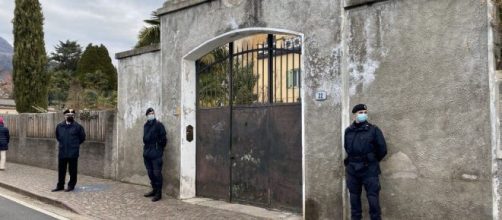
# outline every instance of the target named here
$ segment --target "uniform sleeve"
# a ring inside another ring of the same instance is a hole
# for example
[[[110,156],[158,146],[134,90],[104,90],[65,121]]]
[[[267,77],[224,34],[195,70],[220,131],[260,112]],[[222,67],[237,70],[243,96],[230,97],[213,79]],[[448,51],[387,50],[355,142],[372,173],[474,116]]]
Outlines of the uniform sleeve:
[[[347,148],[348,144],[347,141],[348,143],[347,136],[348,128],[346,128],[344,132],[344,148],[347,153]]]
[[[56,127],[56,133],[55,131],[56,134],[55,135],[58,142],[61,142],[59,133],[59,129],[60,125],[58,124]]]
[[[378,161],[380,161],[386,156],[387,152],[387,148],[385,139],[383,134],[381,130],[377,127],[376,128],[376,144],[377,150],[376,154]]]
[[[158,123],[159,126],[158,127],[159,131],[158,136],[158,142],[157,142],[161,147],[165,148],[165,147],[167,143],[166,131],[164,125],[162,123]]]
[[[79,138],[80,136],[79,144],[82,144],[85,140],[86,136],[84,128],[81,126],[80,127],[80,133]]]

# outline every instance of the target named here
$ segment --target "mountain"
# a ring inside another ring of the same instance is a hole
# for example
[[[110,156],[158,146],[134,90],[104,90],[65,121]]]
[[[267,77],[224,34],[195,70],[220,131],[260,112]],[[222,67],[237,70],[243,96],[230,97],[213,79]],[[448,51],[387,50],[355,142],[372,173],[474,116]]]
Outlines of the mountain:
[[[13,48],[6,40],[0,37],[0,98],[7,98],[11,97],[12,91],[12,71],[13,67],[12,66]]]
[[[0,53],[5,53],[12,54],[13,52],[13,48],[6,40],[1,37],[0,38]]]
[[[0,71],[6,71],[4,70],[12,71],[12,63],[13,47],[4,39],[0,37]]]

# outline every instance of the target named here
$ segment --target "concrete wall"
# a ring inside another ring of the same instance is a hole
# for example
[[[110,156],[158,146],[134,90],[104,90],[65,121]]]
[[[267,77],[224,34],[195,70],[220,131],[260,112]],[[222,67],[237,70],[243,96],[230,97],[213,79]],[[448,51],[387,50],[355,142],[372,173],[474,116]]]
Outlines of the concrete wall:
[[[183,128],[190,123],[197,123],[185,115],[193,114],[191,70],[194,59],[225,43],[258,32],[280,32],[297,33],[303,37],[302,107],[304,162],[304,214],[306,219],[345,219],[349,214],[344,182],[342,131],[350,122],[350,108],[357,103],[368,103],[371,121],[382,129],[387,138],[389,154],[382,164],[382,210],[384,219],[485,219],[498,218],[498,196],[492,193],[492,168],[492,159],[494,146],[493,99],[489,61],[488,13],[486,1],[458,0],[344,0],[280,0],[219,0],[215,1],[187,0],[168,1],[158,11],[161,16],[161,51],[138,53],[119,57],[119,111],[118,116],[120,176],[122,180],[139,183],[146,179],[141,157],[141,139],[144,110],[150,106],[156,108],[161,120],[166,125],[169,141],[164,160],[165,191],[172,196],[180,196],[185,182],[191,182],[190,176],[184,176],[186,161],[191,161],[191,151],[186,154]],[[328,99],[324,101],[314,101],[315,91],[327,91]]]
[[[385,219],[489,219],[492,215],[491,159],[492,155],[489,82],[488,67],[487,4],[466,0],[416,1],[388,1],[352,9],[347,12],[346,32],[344,33],[345,49],[347,53],[345,70],[348,75],[350,106],[359,103],[368,103],[371,122],[376,123],[386,135],[389,147],[389,155],[382,164],[383,175],[381,197]]]
[[[158,45],[155,45],[117,54],[119,65],[118,70],[119,74],[118,81],[118,106],[117,121],[118,152],[117,154],[118,166],[117,176],[119,180],[138,184],[149,185],[149,180],[143,162],[143,126],[146,121],[145,112],[148,107],[154,108],[158,119],[163,122],[167,112],[161,108],[163,100],[162,83],[161,79],[164,78],[160,71],[160,55]],[[168,138],[168,146],[173,143]]]
[[[203,55],[216,47],[229,42],[233,38],[245,37],[247,33],[237,33],[229,35],[226,41],[218,41],[190,53],[205,42],[226,33],[241,29],[258,27],[280,29],[301,33],[305,33],[304,46],[304,81],[301,85],[306,85],[303,94],[304,118],[308,119],[304,126],[306,185],[305,193],[308,218],[342,219],[342,178],[344,174],[342,165],[341,130],[341,77],[340,73],[341,53],[341,1],[240,1],[214,1],[161,16],[162,39],[161,49],[162,59],[162,85],[164,97],[163,111],[170,112],[182,106],[181,97],[184,90],[181,86],[182,75],[187,67],[183,67],[181,62],[187,54],[199,53]],[[179,181],[188,177],[180,177],[180,166],[186,158],[180,158],[182,139],[178,133],[188,124],[181,124],[180,117],[173,114],[165,118],[169,133],[174,135],[168,146],[168,159],[166,165],[166,180],[168,192],[175,196],[179,195]],[[329,91],[329,100],[322,102],[315,102],[313,95],[316,90]],[[193,112],[192,108],[182,109],[182,113]]]
[[[11,134],[16,132],[12,129],[17,129],[17,135],[12,136],[7,153],[8,162],[12,162],[34,166],[55,170],[57,170],[58,160],[58,141],[54,138],[45,138],[27,137],[26,133],[27,127],[27,122],[31,114],[14,115],[4,116],[7,121],[9,117],[17,117],[17,127],[10,127]],[[106,112],[99,115],[107,118],[104,125],[107,132],[107,135],[104,141],[95,141],[87,139],[80,147],[80,154],[78,168],[78,173],[103,178],[115,179],[115,160],[112,159],[113,152],[115,149],[114,133],[115,123],[115,116],[114,112]],[[62,115],[59,119],[63,120]]]

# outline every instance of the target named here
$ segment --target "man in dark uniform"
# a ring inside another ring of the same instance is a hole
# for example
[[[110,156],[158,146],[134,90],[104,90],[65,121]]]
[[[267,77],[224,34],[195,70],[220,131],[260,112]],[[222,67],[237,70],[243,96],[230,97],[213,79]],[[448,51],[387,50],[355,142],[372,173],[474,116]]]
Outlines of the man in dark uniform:
[[[144,147],[143,155],[145,167],[146,167],[152,188],[152,191],[143,195],[146,197],[151,197],[153,196],[152,200],[153,202],[157,201],[161,199],[162,191],[162,186],[163,180],[162,173],[163,155],[164,149],[167,143],[166,132],[164,127],[162,123],[156,120],[155,115],[153,108],[148,108],[146,112],[147,121],[144,126],[144,133],[143,137]]]
[[[380,189],[379,176],[380,172],[379,162],[384,158],[387,153],[386,144],[382,131],[378,127],[367,122],[368,114],[367,106],[363,104],[354,105],[352,112],[354,117],[354,121],[345,131],[344,147],[348,155],[344,162],[346,169],[346,177],[347,187],[350,193],[351,215],[352,220],[358,220],[362,219],[361,195],[363,185],[365,189],[369,206],[370,216],[372,220],[377,220],[381,219],[381,212],[379,202],[379,193]]]
[[[56,128],[56,138],[59,144],[58,165],[58,182],[56,188],[52,190],[53,192],[60,191],[64,189],[65,179],[67,167],[69,168],[70,179],[67,186],[66,192],[73,191],[77,182],[77,175],[78,163],[79,151],[80,145],[84,142],[86,135],[84,129],[81,125],[74,121],[75,110],[71,109],[64,110],[65,121],[58,124]]]

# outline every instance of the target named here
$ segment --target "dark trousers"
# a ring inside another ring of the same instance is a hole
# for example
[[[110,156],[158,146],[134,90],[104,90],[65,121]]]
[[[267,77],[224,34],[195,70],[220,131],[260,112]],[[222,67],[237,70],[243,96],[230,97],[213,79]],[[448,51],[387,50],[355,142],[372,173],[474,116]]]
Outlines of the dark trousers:
[[[149,157],[144,157],[144,163],[147,170],[150,181],[150,183],[153,189],[157,190],[161,190],[163,182],[162,171],[163,158],[161,157],[157,157],[153,158]]]
[[[366,193],[369,206],[369,211],[371,220],[381,220],[381,212],[379,202],[379,197],[380,185],[378,176],[374,177],[357,176],[355,175],[347,174],[347,187],[349,191],[350,195],[351,213],[351,220],[358,220],[362,219],[362,210],[361,199],[362,187],[364,186]]]
[[[78,158],[60,158],[58,161],[58,179],[57,188],[64,188],[67,166],[69,169],[70,179],[68,183],[68,188],[74,188],[77,182],[77,180]]]

